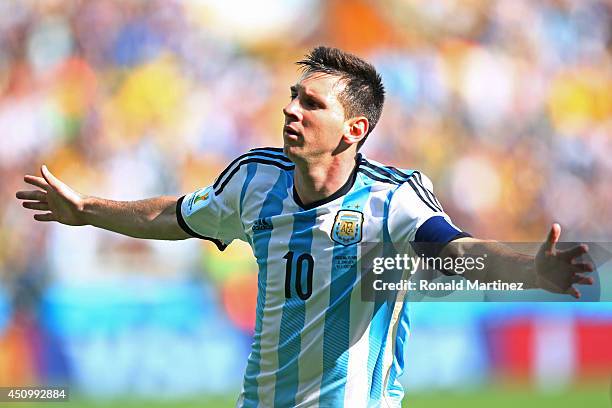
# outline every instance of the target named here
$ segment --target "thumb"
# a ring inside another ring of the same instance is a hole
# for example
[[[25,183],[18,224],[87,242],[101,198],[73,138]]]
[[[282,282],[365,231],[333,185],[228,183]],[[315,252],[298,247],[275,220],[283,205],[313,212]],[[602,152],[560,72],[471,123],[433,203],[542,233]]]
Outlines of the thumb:
[[[57,190],[61,189],[63,183],[52,174],[45,165],[41,165],[41,173],[43,177],[47,182],[50,186]]]
[[[549,232],[546,240],[543,246],[545,251],[548,253],[554,252],[555,246],[559,239],[561,232],[561,226],[557,223],[553,223],[553,224]]]

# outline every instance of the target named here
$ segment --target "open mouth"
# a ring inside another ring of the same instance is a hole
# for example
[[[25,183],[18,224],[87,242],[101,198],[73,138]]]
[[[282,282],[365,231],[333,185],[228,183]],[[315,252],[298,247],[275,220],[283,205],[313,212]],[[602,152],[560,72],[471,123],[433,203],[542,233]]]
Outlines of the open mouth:
[[[287,125],[285,125],[283,129],[284,133],[288,134],[286,135],[300,136],[300,133],[291,127]]]

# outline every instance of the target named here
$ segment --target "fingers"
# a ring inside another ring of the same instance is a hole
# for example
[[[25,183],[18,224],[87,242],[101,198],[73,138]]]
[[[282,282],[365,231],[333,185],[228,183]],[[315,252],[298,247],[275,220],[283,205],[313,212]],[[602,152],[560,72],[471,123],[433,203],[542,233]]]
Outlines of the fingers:
[[[50,209],[48,203],[44,202],[31,202],[27,201],[22,204],[24,208],[33,209],[31,210],[49,211]]]
[[[566,292],[564,293],[568,294],[577,299],[579,299],[581,295],[580,293],[575,287],[571,286],[566,290]]]
[[[16,198],[24,200],[31,200],[29,201],[24,201],[21,205],[25,208],[33,210],[46,211],[50,211],[49,205],[47,202],[47,193],[39,190],[33,190],[31,191],[18,191],[16,194]],[[33,218],[38,221],[48,222],[49,221],[57,221],[52,212],[48,212],[40,214],[34,214]],[[26,182],[27,178],[40,179],[40,178],[32,176],[26,176]],[[29,183],[36,185],[40,187],[40,185],[36,183]]]
[[[570,295],[575,298],[578,299],[582,296],[581,295],[580,291],[573,286],[575,284],[588,285],[592,285],[594,281],[592,277],[586,277],[582,275],[576,274],[572,279],[572,285],[567,289],[565,293]]]
[[[549,232],[546,240],[543,246],[546,253],[550,254],[554,253],[555,245],[558,241],[560,236],[561,230],[559,223],[554,223],[551,228]]]
[[[45,179],[40,177],[29,175],[25,175],[24,177],[24,181],[29,184],[33,185],[40,188],[44,190],[48,190],[49,186],[49,185],[45,180]]]
[[[53,221],[57,221],[57,220],[53,214],[54,213],[47,212],[49,213],[35,214],[34,214],[33,218],[38,221],[47,222]]]
[[[577,263],[571,264],[572,269],[576,271],[577,272],[592,272],[594,271],[594,267],[592,263],[590,262],[584,262],[582,263]]]
[[[46,192],[45,192],[38,190],[33,190],[31,191],[18,191],[16,194],[16,198],[24,200],[28,200],[46,202],[47,200]]]
[[[592,285],[594,281],[592,277],[587,277],[580,275],[575,275],[572,279],[572,284],[577,284]]]
[[[588,246],[585,244],[581,244],[579,245],[574,247],[566,250],[560,251],[557,252],[557,255],[562,259],[567,261],[571,261],[575,258],[580,256],[588,252]]]

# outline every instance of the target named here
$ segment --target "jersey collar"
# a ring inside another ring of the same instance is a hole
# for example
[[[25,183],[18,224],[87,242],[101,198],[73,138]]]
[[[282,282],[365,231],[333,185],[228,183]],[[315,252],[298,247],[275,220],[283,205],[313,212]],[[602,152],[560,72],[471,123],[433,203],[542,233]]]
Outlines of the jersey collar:
[[[354,184],[357,177],[357,173],[362,156],[359,152],[355,159],[355,166],[351,174],[345,184],[341,187],[335,192],[329,196],[320,200],[315,201],[307,205],[302,202],[297,192],[294,183],[292,188],[293,192],[293,198],[297,205],[304,210],[309,210],[320,206],[328,203],[342,196],[347,194],[352,188]]]

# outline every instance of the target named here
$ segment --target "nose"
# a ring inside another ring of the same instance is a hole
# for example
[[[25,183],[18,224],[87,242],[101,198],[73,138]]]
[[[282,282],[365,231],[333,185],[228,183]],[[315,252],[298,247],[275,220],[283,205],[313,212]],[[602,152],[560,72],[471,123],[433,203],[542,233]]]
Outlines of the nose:
[[[294,98],[283,108],[283,112],[286,118],[287,119],[291,119],[288,121],[300,121],[301,119],[301,115],[299,110],[299,106],[298,99]]]

